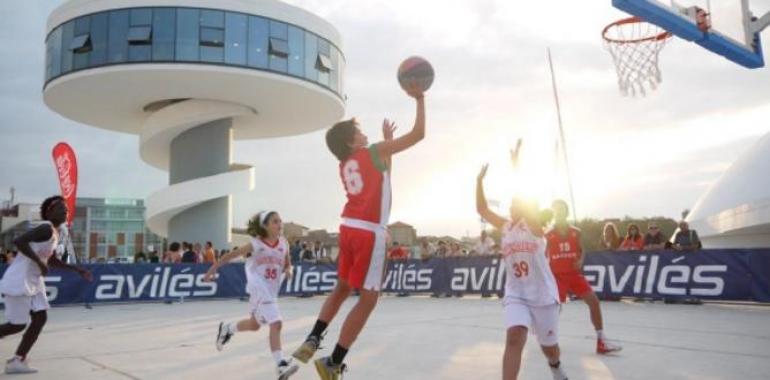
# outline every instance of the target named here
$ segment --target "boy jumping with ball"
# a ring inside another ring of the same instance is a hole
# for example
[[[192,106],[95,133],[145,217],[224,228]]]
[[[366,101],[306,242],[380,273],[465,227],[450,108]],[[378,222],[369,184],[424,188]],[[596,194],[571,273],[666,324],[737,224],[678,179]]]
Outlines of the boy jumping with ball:
[[[324,303],[313,328],[303,344],[292,356],[306,364],[317,351],[326,330],[341,306],[355,288],[360,290],[360,298],[345,319],[336,345],[331,356],[315,360],[315,365],[321,380],[338,380],[345,369],[344,358],[366,323],[377,302],[383,278],[386,253],[386,233],[391,203],[391,192],[389,174],[389,163],[392,156],[411,147],[423,139],[425,135],[425,107],[423,90],[415,85],[408,87],[407,93],[416,100],[416,118],[412,131],[393,140],[395,125],[386,119],[383,123],[384,140],[369,146],[367,136],[362,133],[355,119],[346,120],[336,124],[326,132],[326,145],[339,161],[340,176],[347,194],[347,202],[343,210],[339,236],[338,283]]]

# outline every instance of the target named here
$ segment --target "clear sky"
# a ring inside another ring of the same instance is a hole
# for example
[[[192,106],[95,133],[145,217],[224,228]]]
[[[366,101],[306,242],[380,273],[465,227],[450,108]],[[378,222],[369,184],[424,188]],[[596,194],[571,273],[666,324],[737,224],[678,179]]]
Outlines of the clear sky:
[[[664,84],[646,98],[625,98],[619,94],[612,60],[603,46],[599,31],[609,22],[624,17],[606,1],[476,1],[430,0],[410,1],[294,0],[289,2],[324,16],[341,31],[347,61],[347,116],[356,116],[372,142],[379,139],[382,118],[395,119],[402,133],[412,127],[414,103],[398,88],[394,73],[401,59],[417,54],[431,60],[437,74],[434,86],[427,94],[428,136],[418,146],[394,158],[394,193],[393,218],[415,225],[419,234],[461,235],[478,233],[479,223],[473,204],[474,180],[479,167],[489,161],[488,195],[504,203],[517,191],[535,196],[542,202],[567,195],[563,166],[553,157],[557,126],[545,49],[552,48],[579,217],[678,216],[682,209],[691,207],[700,195],[760,136],[770,131],[770,69],[747,70],[682,40],[673,40],[660,55]],[[139,159],[137,136],[101,130],[72,122],[47,109],[42,100],[45,22],[50,11],[63,1],[32,0],[0,1],[0,76],[0,199],[7,199],[7,190],[14,185],[21,201],[36,201],[59,191],[49,153],[57,141],[68,141],[78,153],[80,168],[80,196],[141,198],[165,186],[168,175],[149,166]],[[234,224],[243,224],[249,215],[266,208],[279,210],[285,219],[316,228],[335,229],[344,200],[335,160],[325,147],[322,131],[295,137],[234,143],[234,161],[256,166],[257,190],[234,196]],[[525,139],[522,155],[523,175],[512,177],[506,155],[519,136]],[[752,0],[755,15],[770,10],[770,0]]]

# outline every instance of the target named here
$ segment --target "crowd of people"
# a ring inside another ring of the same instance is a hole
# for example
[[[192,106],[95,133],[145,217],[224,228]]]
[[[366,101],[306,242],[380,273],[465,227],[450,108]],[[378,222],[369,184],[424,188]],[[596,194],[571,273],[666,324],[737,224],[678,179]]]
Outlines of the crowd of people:
[[[627,226],[627,230],[624,237],[620,236],[617,226],[611,222],[607,222],[604,227],[600,244],[605,250],[620,251],[655,250],[672,249],[679,251],[691,251],[701,249],[702,245],[696,231],[689,228],[689,224],[685,221],[681,221],[678,226],[679,228],[675,234],[673,239],[669,240],[661,231],[660,226],[655,222],[648,222],[647,231],[643,236],[639,227],[637,224],[632,223]]]

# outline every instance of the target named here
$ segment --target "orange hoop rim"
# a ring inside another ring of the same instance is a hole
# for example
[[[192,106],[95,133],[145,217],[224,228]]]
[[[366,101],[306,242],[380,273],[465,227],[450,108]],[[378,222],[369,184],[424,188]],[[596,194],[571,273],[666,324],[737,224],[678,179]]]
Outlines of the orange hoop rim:
[[[602,32],[602,37],[607,43],[620,44],[627,44],[647,42],[663,41],[673,36],[672,33],[665,30],[657,35],[643,38],[620,40],[622,39],[614,39],[607,36],[607,33],[611,28],[627,24],[646,23],[646,21],[637,16],[630,17],[618,20],[611,23],[604,28]]]

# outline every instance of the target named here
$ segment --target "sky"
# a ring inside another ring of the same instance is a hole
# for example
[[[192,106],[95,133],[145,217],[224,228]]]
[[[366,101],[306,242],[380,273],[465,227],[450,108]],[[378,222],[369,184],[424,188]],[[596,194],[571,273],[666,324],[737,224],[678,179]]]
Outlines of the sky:
[[[371,141],[378,141],[383,117],[395,120],[402,134],[410,129],[414,120],[414,104],[397,85],[395,74],[399,62],[412,55],[424,56],[433,64],[437,78],[427,94],[427,136],[419,145],[394,157],[392,178],[394,193],[392,219],[414,224],[420,235],[474,235],[481,228],[474,204],[475,177],[482,163],[490,163],[486,194],[505,205],[513,194],[531,195],[545,205],[552,199],[569,197],[564,165],[553,153],[558,129],[545,49],[551,49],[559,93],[577,216],[598,218],[666,216],[676,218],[708,189],[741,153],[770,130],[770,69],[746,70],[693,44],[674,38],[659,55],[664,83],[645,98],[621,97],[613,64],[599,34],[604,25],[625,16],[606,1],[541,0],[532,2],[435,0],[408,1],[288,0],[323,17],[339,28],[347,61],[347,117],[356,116]],[[8,198],[8,189],[15,186],[18,200],[34,202],[59,191],[49,152],[58,141],[68,141],[77,152],[80,168],[79,196],[143,198],[167,185],[167,175],[140,160],[138,136],[92,128],[66,119],[47,108],[42,100],[45,22],[48,14],[63,1],[35,0],[0,1],[0,77],[0,200]],[[323,131],[277,139],[239,141],[234,144],[233,161],[255,165],[257,189],[233,196],[234,226],[243,225],[249,216],[263,209],[279,210],[284,220],[297,222],[314,229],[336,229],[344,200],[336,161],[325,146]],[[524,138],[520,174],[513,175],[507,156],[518,138]],[[755,15],[770,11],[770,0],[752,0]]]

